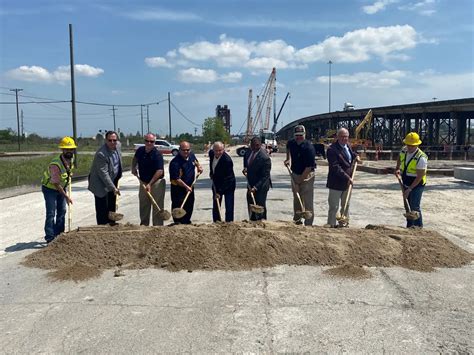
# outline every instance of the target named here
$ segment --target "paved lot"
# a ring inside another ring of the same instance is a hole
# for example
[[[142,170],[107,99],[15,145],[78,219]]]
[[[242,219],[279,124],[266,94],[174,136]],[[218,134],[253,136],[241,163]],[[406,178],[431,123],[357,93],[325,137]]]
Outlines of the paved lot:
[[[373,278],[365,280],[352,280],[332,278],[321,273],[325,268],[284,266],[240,272],[206,271],[172,273],[161,270],[125,270],[125,277],[113,277],[113,271],[107,271],[100,278],[80,283],[68,282],[50,282],[43,270],[25,268],[19,264],[23,257],[38,247],[43,235],[44,202],[41,194],[37,192],[0,200],[0,281],[0,353],[80,353],[223,352],[391,352],[402,353],[474,352],[473,320],[474,265],[458,269],[441,269],[431,273],[421,273],[398,268],[371,268]],[[426,224],[439,231],[456,244],[472,252],[474,248],[472,201],[474,186],[445,177],[430,178],[424,201]],[[369,223],[403,225],[401,197],[394,177],[359,173],[354,193],[351,226],[362,227]],[[291,220],[290,184],[282,164],[283,156],[276,154],[273,159],[274,167],[272,174],[274,189],[269,192],[269,220]],[[94,224],[93,196],[86,190],[86,181],[74,185],[74,227]],[[119,210],[126,215],[125,222],[138,223],[138,185],[129,173],[121,182],[123,194]],[[209,179],[198,180],[194,222],[208,224],[211,220],[211,196]],[[327,211],[326,167],[320,166],[315,187],[315,224],[324,225]],[[241,158],[234,157],[239,188],[236,194],[236,220],[247,219],[245,203],[245,181],[239,173],[241,169]],[[166,206],[170,206],[168,193]]]

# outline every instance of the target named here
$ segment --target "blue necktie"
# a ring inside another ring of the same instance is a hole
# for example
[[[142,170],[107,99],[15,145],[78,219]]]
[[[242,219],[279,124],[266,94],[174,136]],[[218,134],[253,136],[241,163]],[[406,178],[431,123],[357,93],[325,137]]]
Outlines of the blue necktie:
[[[349,162],[350,164],[351,162],[352,158],[348,148],[346,144],[343,149],[344,149],[345,154]]]

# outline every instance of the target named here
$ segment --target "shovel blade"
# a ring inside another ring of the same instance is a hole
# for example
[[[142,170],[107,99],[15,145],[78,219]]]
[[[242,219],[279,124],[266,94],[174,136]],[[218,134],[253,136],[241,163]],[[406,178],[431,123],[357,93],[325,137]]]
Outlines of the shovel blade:
[[[261,206],[253,204],[250,205],[250,210],[255,213],[258,214],[262,214],[264,212],[264,208]]]
[[[158,217],[164,220],[169,220],[171,217],[171,213],[169,211],[165,210],[161,210],[157,212]]]
[[[119,221],[123,219],[124,215],[120,213],[110,211],[108,214],[108,218],[113,221],[115,222]]]
[[[412,220],[417,220],[421,217],[420,216],[418,211],[411,211],[406,213],[403,215],[407,218],[405,219]]]
[[[186,211],[184,209],[180,208],[176,208],[172,210],[172,216],[177,219],[184,217],[186,215]]]

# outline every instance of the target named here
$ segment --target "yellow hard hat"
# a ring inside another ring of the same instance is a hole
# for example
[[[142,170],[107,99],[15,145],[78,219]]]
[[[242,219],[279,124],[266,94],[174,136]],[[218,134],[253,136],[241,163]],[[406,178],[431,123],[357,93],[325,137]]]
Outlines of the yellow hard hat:
[[[68,136],[67,136],[63,138],[62,138],[60,142],[58,147],[61,149],[73,149],[77,148],[74,139]]]
[[[422,142],[420,139],[419,135],[415,132],[409,132],[403,141],[404,144],[413,146],[417,146],[421,144]]]

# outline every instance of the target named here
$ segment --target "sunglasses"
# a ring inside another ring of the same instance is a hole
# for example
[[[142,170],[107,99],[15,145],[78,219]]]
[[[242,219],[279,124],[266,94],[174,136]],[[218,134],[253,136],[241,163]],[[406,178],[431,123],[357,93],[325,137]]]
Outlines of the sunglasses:
[[[108,142],[117,142],[117,140],[115,139],[108,139]]]
[[[155,143],[155,141],[153,140],[145,140],[146,143]]]

